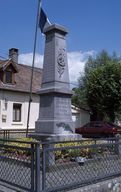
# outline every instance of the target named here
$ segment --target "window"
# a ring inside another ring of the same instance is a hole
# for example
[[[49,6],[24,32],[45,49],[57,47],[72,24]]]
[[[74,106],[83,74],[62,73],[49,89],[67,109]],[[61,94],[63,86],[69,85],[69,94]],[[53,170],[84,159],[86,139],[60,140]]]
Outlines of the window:
[[[100,122],[98,123],[99,122],[95,123],[95,127],[98,128],[102,127],[102,124]]]
[[[21,122],[21,110],[22,104],[20,104],[14,103],[13,106],[13,122]]]
[[[4,74],[4,82],[7,83],[12,83],[12,72],[10,71],[5,71]]]
[[[2,115],[2,122],[4,122],[5,124],[7,116],[6,115]]]

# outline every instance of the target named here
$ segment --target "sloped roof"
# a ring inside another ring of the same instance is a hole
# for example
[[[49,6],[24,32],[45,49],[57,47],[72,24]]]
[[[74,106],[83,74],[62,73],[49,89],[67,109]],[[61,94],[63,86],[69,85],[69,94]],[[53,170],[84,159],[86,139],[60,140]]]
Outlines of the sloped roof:
[[[30,90],[30,85],[31,77],[32,67],[25,65],[21,64],[17,64],[18,73],[15,73],[15,84],[6,84],[1,81],[0,82],[0,89],[16,91],[25,92],[29,92]],[[40,90],[41,86],[42,78],[42,69],[36,68],[34,68],[33,75],[33,80],[32,93],[36,93]],[[7,60],[5,61],[1,61],[0,59],[0,67],[2,67],[5,63],[6,62],[7,62]]]
[[[81,111],[90,112],[89,108],[87,109],[82,107],[78,108],[77,106],[71,105],[71,107],[74,113],[75,112],[76,113],[77,111],[77,113]]]
[[[18,72],[18,68],[16,63],[15,63],[10,59],[8,60],[0,61],[0,70],[4,70],[3,71],[10,65],[12,65],[15,71]]]

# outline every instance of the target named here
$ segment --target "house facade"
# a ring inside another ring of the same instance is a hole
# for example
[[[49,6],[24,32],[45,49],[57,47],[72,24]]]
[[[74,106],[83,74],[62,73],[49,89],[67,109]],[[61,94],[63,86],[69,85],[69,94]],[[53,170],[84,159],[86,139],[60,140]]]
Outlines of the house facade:
[[[74,123],[74,127],[76,128],[80,127],[89,122],[90,122],[90,111],[86,109],[82,108],[81,109],[76,107],[72,105],[71,107],[72,113],[72,119]]]
[[[27,125],[28,104],[29,100],[30,86],[31,75],[32,69],[31,67],[26,65],[18,64],[18,49],[13,48],[9,50],[9,59],[7,60],[0,60],[0,129],[26,129]],[[40,98],[38,92],[39,91],[41,87],[42,75],[42,69],[36,68],[34,68],[33,75],[32,97],[31,107],[30,114],[29,128],[35,128],[35,122],[38,118],[39,110],[39,106]],[[78,127],[84,123],[88,122],[89,118],[89,112],[85,112],[84,110],[81,111],[76,108],[72,107],[72,117],[75,125],[73,126]]]

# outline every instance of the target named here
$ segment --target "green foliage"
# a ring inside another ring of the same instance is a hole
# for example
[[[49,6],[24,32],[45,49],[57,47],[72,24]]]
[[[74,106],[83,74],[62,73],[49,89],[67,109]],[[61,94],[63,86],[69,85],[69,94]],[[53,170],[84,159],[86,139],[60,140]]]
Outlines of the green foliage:
[[[121,64],[119,63],[109,63],[104,66],[99,67],[90,72],[87,79],[87,83],[86,85],[87,89],[86,96],[88,104],[91,109],[96,109],[96,110],[100,115],[101,113],[103,117],[106,116],[110,119],[110,121],[114,122],[115,118],[115,113],[119,111],[121,103]]]
[[[121,67],[120,60],[115,53],[111,56],[109,56],[107,52],[103,50],[101,53],[96,56],[96,58],[89,57],[89,58],[85,66],[85,71],[84,75],[80,77],[79,82],[79,88],[76,89],[74,95],[72,99],[72,103],[77,106],[79,107],[83,107],[88,106],[92,112],[94,117],[94,120],[108,120],[112,122],[114,122],[117,114],[117,118],[121,110]]]
[[[68,147],[81,146],[85,146],[83,145],[89,146],[87,145],[95,144],[95,142],[93,141],[83,141],[82,139],[82,142],[76,142],[60,143],[55,145],[55,148],[61,148],[57,150],[56,149],[55,154],[56,160],[60,159],[69,158],[69,159],[80,156],[89,158],[90,156],[91,151],[92,149],[87,148],[89,147],[81,148],[69,148],[68,150]],[[63,147],[65,147],[64,149],[60,149]]]
[[[31,138],[19,138],[21,139],[16,139],[16,141],[14,142],[9,142],[11,141],[8,142],[6,141],[3,143],[9,147],[6,148],[5,149],[3,145],[3,150],[5,154],[9,154],[9,158],[11,156],[21,157],[20,156],[22,157],[23,156],[30,156],[30,151],[26,150],[23,149],[26,148],[30,148],[31,146],[32,145],[26,142],[34,142],[35,140]],[[17,142],[17,141],[21,141],[22,142]],[[14,147],[18,147],[19,148],[14,148]]]
[[[9,142],[11,141],[7,142],[7,146],[8,145],[20,147],[26,147],[30,148],[31,146],[32,145],[28,143],[31,142],[36,142],[36,140],[32,138],[19,138],[18,140],[17,138],[15,142]],[[20,143],[18,142],[16,141],[20,141]]]
[[[86,89],[79,87],[81,88],[75,88],[73,89],[72,104],[77,107],[80,108],[84,107],[82,108],[88,108],[87,101],[86,96],[85,98],[86,93]]]

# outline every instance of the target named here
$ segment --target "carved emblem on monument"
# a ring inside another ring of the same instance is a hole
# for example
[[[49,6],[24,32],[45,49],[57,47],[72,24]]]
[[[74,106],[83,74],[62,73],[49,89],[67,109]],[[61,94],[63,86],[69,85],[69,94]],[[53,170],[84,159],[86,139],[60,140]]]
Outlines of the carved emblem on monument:
[[[61,77],[64,71],[66,63],[65,62],[65,58],[66,54],[65,53],[65,49],[64,48],[60,48],[60,50],[59,50],[57,58],[58,68],[59,77]]]

